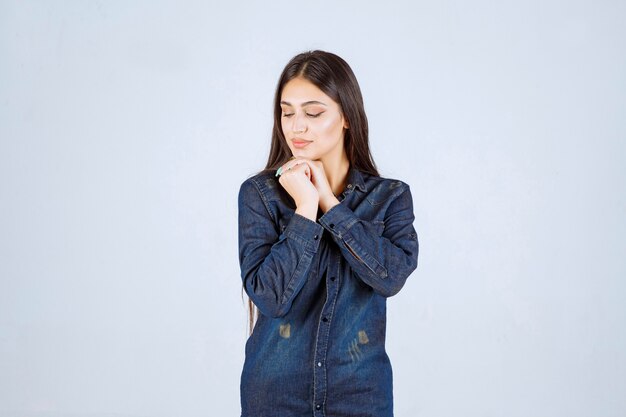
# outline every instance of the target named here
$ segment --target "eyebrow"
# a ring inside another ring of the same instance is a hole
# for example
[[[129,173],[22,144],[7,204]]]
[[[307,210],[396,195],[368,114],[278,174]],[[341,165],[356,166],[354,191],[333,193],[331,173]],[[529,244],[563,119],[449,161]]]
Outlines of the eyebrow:
[[[304,106],[312,104],[320,104],[326,106],[326,104],[319,101],[312,100],[314,101],[309,101],[302,103],[302,106]],[[280,104],[284,104],[288,106],[292,107],[292,104],[286,101],[280,101]]]

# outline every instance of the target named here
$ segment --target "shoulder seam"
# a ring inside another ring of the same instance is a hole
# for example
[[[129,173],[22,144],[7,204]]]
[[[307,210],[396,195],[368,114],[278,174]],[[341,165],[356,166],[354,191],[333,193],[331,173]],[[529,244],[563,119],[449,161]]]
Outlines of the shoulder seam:
[[[274,222],[276,222],[276,221],[269,206],[269,204],[264,194],[261,189],[259,184],[256,178],[255,177],[251,177],[246,180],[246,181],[250,181],[253,185],[259,195],[260,196],[266,210]]]

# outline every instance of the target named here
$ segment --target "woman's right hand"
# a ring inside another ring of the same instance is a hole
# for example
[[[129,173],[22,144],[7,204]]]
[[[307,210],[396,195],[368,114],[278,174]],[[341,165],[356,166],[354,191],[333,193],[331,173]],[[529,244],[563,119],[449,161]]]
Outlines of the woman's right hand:
[[[296,213],[300,214],[316,222],[319,200],[319,195],[317,189],[310,180],[311,171],[307,163],[299,160],[297,158],[287,161],[281,168],[281,174],[278,181],[294,200],[297,206]]]

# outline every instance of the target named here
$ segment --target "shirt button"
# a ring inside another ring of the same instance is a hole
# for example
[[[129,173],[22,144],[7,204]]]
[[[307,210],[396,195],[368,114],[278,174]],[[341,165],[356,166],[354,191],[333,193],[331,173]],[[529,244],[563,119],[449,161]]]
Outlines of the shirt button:
[[[313,239],[316,240],[317,240],[319,236],[317,235],[318,234],[314,235]]]
[[[351,189],[352,188],[352,184],[348,184],[347,187],[347,188]]]
[[[317,404],[315,408],[318,410],[322,409],[321,408],[321,405],[319,404]]]
[[[327,322],[328,321],[327,317],[323,317],[322,320],[323,322]]]
[[[330,279],[331,281],[335,281],[335,277],[331,277]]]
[[[331,229],[334,229],[335,225],[335,224],[332,223],[329,225]]]
[[[321,361],[320,363],[319,361],[317,364],[318,367],[321,367],[322,365]]]

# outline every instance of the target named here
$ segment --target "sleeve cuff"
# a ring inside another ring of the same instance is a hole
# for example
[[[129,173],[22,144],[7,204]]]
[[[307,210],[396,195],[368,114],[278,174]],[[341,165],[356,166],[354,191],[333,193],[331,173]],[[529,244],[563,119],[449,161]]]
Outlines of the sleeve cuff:
[[[332,234],[340,238],[347,233],[350,228],[359,220],[352,210],[345,205],[340,203],[334,206],[321,216],[318,220],[321,225]]]
[[[324,228],[319,224],[297,213],[294,213],[284,231],[285,235],[298,241],[305,245],[314,252],[316,252],[319,246]]]

